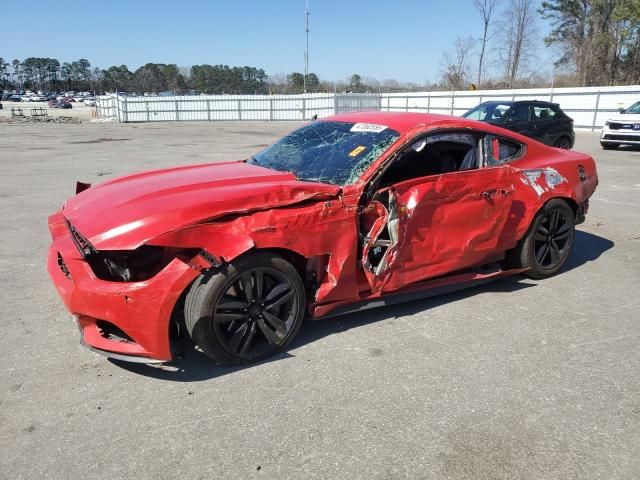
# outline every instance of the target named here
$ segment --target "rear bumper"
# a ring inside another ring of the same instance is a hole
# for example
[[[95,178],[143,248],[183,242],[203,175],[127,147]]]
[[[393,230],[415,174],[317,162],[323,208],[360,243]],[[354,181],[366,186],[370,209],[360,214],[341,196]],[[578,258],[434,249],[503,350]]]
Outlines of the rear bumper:
[[[142,282],[110,282],[96,278],[90,267],[83,259],[67,231],[53,228],[54,239],[48,254],[48,272],[59,295],[67,308],[75,318],[81,334],[81,343],[99,353],[123,360],[147,362],[154,361],[167,361],[172,359],[169,334],[171,317],[175,306],[182,293],[199,273],[180,260],[174,259],[159,273],[152,278]]]

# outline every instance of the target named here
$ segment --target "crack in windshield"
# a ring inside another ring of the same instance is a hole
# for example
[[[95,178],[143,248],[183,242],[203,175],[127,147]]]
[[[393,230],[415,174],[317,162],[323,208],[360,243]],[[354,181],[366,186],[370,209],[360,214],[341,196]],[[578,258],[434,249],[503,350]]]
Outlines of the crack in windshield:
[[[342,122],[320,121],[308,124],[286,136],[249,159],[249,163],[280,171],[292,172],[299,180],[332,184],[341,186],[355,183],[371,164],[383,154],[400,136],[398,132],[382,125]]]

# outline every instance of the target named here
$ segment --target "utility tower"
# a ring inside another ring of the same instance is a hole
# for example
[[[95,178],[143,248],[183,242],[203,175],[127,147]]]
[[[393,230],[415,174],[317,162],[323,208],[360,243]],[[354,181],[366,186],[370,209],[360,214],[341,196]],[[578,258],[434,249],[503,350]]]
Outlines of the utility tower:
[[[303,85],[304,93],[308,92],[307,91],[306,83],[308,74],[309,48],[309,15],[310,17],[309,1],[307,0],[305,8],[305,22],[306,42],[304,58],[304,72]]]

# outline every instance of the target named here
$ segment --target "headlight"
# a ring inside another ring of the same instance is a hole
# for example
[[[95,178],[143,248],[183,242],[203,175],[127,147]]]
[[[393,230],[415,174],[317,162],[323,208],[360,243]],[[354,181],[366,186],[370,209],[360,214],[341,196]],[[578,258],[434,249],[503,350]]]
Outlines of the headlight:
[[[142,281],[151,278],[161,271],[175,256],[174,252],[162,247],[144,245],[132,251],[94,251],[85,258],[95,275],[102,280],[123,282]]]

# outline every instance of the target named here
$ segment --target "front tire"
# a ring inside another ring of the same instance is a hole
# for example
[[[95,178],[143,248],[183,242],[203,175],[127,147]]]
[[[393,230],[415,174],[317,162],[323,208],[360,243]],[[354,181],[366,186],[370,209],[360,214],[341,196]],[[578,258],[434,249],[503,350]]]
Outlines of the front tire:
[[[210,358],[223,365],[237,365],[257,362],[284,350],[297,334],[302,324],[306,302],[304,285],[296,268],[279,255],[267,252],[255,252],[244,256],[216,270],[204,273],[195,281],[187,295],[185,303],[185,322],[187,330],[194,342]]]
[[[601,146],[603,149],[604,150],[614,150],[618,149],[619,145],[620,144],[613,144],[601,142]]]
[[[520,268],[527,269],[525,274],[534,279],[542,279],[553,275],[560,270],[568,258],[573,244],[575,232],[575,216],[573,211],[565,201],[558,199],[553,199],[546,203],[542,209],[535,217],[527,233],[514,249],[507,253],[507,262],[511,268]]]

